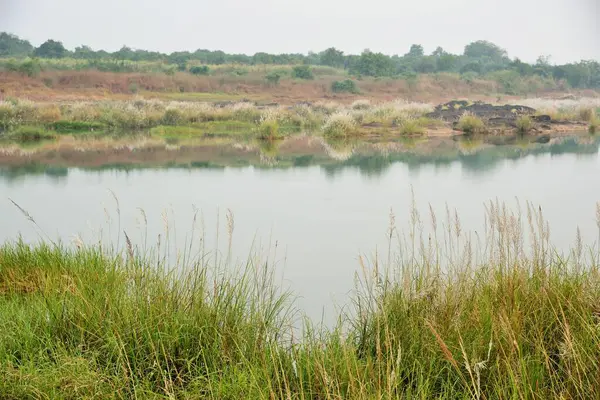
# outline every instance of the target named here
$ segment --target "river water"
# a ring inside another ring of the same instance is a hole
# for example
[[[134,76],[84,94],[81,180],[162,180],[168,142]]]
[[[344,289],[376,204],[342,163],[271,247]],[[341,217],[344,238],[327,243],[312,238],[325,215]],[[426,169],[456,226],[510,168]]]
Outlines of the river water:
[[[283,273],[284,283],[298,295],[298,305],[312,318],[329,318],[335,314],[333,306],[345,304],[359,266],[358,254],[373,258],[376,251],[386,253],[390,209],[396,216],[396,224],[401,228],[407,226],[413,200],[426,221],[430,206],[442,216],[447,206],[458,213],[464,230],[482,230],[485,202],[495,199],[513,206],[517,198],[522,202],[529,201],[542,208],[551,228],[552,242],[559,248],[568,249],[573,243],[579,226],[584,242],[591,243],[598,237],[594,206],[600,199],[600,158],[597,142],[580,152],[575,144],[564,150],[550,148],[517,157],[499,157],[488,163],[485,154],[441,163],[429,160],[408,162],[398,161],[381,162],[381,157],[362,157],[359,162],[345,161],[333,167],[314,165],[283,168],[261,168],[254,166],[219,168],[147,168],[124,170],[116,168],[99,170],[72,168],[30,172],[4,169],[0,178],[0,241],[13,240],[20,234],[27,241],[35,241],[47,236],[69,242],[78,234],[87,242],[110,236],[113,240],[124,230],[136,244],[155,244],[168,225],[170,240],[179,249],[191,238],[194,209],[201,210],[207,248],[228,248],[227,217],[228,209],[233,215],[232,253],[235,259],[243,260],[252,248],[261,251]],[[36,226],[9,200],[16,202],[34,218]],[[144,224],[140,209],[144,210],[147,220]],[[197,217],[196,230],[202,227]],[[197,233],[194,240],[199,242],[201,234]]]

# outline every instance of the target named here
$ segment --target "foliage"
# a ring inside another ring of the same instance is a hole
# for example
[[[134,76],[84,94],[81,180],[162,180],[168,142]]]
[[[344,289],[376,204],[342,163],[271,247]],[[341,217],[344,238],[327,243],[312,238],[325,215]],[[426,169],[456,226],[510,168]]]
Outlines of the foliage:
[[[490,42],[481,40],[470,43],[466,46],[462,55],[448,53],[439,46],[429,55],[425,55],[422,45],[414,44],[404,56],[390,56],[365,50],[361,55],[344,54],[341,50],[331,47],[319,53],[297,54],[272,54],[260,52],[253,55],[229,54],[219,50],[215,51],[200,49],[193,52],[185,51],[168,54],[138,49],[134,50],[126,46],[112,53],[102,50],[94,50],[82,44],[69,53],[60,42],[49,40],[34,50],[28,42],[8,33],[0,33],[0,57],[23,57],[31,54],[47,59],[71,56],[78,60],[86,60],[77,68],[95,68],[102,71],[121,72],[139,72],[139,62],[153,62],[157,65],[154,69],[163,73],[173,75],[177,70],[183,71],[188,64],[216,65],[294,65],[299,68],[292,73],[293,78],[312,79],[309,66],[317,65],[347,69],[352,74],[361,76],[384,77],[404,77],[419,73],[451,72],[464,74],[475,73],[481,76],[501,71],[504,75],[500,82],[502,91],[511,94],[520,92],[516,88],[521,84],[509,76],[513,72],[520,77],[534,77],[551,78],[561,84],[565,82],[573,88],[600,88],[600,63],[591,59],[562,65],[550,65],[547,57],[540,56],[535,64],[529,64],[517,59],[511,60],[504,49]],[[191,73],[203,75],[208,74],[208,70],[200,70],[192,67]],[[52,64],[52,68],[58,68],[58,64]]]
[[[457,125],[458,129],[468,134],[480,133],[484,130],[485,126],[484,122],[480,118],[469,112],[464,112],[461,116],[459,120]]]
[[[271,71],[265,75],[265,78],[268,83],[272,85],[278,85],[280,81],[280,80],[283,75],[281,71]]]
[[[9,134],[9,139],[22,143],[33,142],[44,140],[49,140],[54,139],[54,135],[47,131],[43,127],[33,126],[21,126]]]
[[[350,68],[351,73],[359,75],[378,77],[379,76],[388,76],[392,74],[394,70],[394,65],[389,57],[381,53],[374,53],[369,50],[365,50],[354,64]]]
[[[15,57],[21,57],[30,55],[33,51],[33,47],[27,40],[23,40],[16,36],[5,32],[0,32],[0,57],[14,56]]]
[[[56,41],[49,39],[33,51],[36,57],[47,58],[62,58],[67,56],[68,52],[60,41]]]
[[[331,115],[325,122],[322,129],[325,136],[332,137],[346,137],[352,135],[356,130],[356,123],[352,115],[347,112],[342,111]]]
[[[348,79],[345,80],[341,81],[333,81],[331,86],[331,90],[336,93],[340,93],[345,92],[356,94],[360,92],[354,80]]]
[[[61,120],[50,124],[51,128],[60,133],[65,133],[84,132],[99,131],[107,127],[103,124],[98,122],[78,121],[73,121]]]
[[[194,75],[208,75],[210,71],[210,69],[208,66],[204,65],[200,66],[194,66],[189,69],[189,72]]]
[[[165,267],[163,255],[152,249],[145,253],[127,238],[124,252],[115,254],[103,246],[44,244],[28,245],[19,240],[0,245],[0,342],[0,399],[52,398],[297,399],[477,399],[514,398],[551,399],[600,398],[600,344],[598,305],[600,301],[600,276],[595,247],[588,248],[580,241],[564,256],[552,246],[546,221],[536,207],[527,203],[526,216],[494,201],[486,205],[485,231],[475,240],[466,240],[458,215],[441,220],[432,212],[428,228],[416,210],[410,210],[412,222],[404,236],[390,215],[389,246],[398,242],[398,249],[386,262],[377,257],[370,263],[360,256],[361,272],[356,274],[356,288],[334,327],[315,326],[291,304],[290,293],[278,290],[272,264],[253,256],[240,266],[183,253],[189,265]],[[329,150],[349,153],[348,144],[334,145],[329,141]],[[277,145],[270,141],[259,147],[272,156]],[[233,217],[228,214],[228,236],[233,235]],[[600,203],[596,215],[600,227]]]
[[[297,66],[294,66],[292,72],[292,77],[294,78],[306,80],[310,80],[314,79],[314,75],[312,70],[310,66],[306,65],[301,65]]]
[[[528,116],[521,116],[516,120],[516,124],[518,132],[522,134],[528,133],[532,128],[533,127],[533,123],[532,119]]]
[[[333,67],[343,67],[345,62],[344,52],[337,49],[333,47],[327,49],[321,53],[319,55],[320,64]]]
[[[400,122],[400,130],[401,134],[406,136],[421,135],[425,133],[425,129],[420,120],[415,118],[406,118]]]

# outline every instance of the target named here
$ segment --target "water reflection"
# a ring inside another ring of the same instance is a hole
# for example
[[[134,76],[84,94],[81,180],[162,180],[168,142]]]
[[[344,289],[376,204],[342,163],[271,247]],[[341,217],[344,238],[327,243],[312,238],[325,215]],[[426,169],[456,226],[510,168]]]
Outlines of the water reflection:
[[[0,166],[0,178],[9,181],[28,175],[46,175],[57,180],[67,176],[69,166],[85,169],[130,171],[142,168],[181,168],[188,169],[257,166],[263,168],[296,168],[320,166],[328,177],[334,177],[347,169],[356,169],[364,176],[374,178],[382,175],[395,163],[405,164],[411,172],[418,172],[421,168],[432,165],[436,168],[446,168],[456,162],[469,174],[487,174],[507,160],[517,160],[524,157],[533,156],[574,154],[579,157],[596,156],[600,147],[600,137],[592,136],[556,138],[548,144],[536,143],[527,138],[513,141],[513,145],[494,145],[481,138],[469,138],[457,141],[442,142],[434,146],[428,141],[421,139],[406,139],[389,142],[362,142],[347,139],[341,140],[310,138],[310,145],[300,146],[293,140],[281,140],[259,141],[243,144],[211,144],[210,148],[195,152],[193,147],[168,151],[169,158],[160,163],[160,155],[156,155],[157,162],[149,163],[113,162],[109,159],[92,167],[76,164],[65,166],[46,165],[39,161],[18,163],[12,166]]]

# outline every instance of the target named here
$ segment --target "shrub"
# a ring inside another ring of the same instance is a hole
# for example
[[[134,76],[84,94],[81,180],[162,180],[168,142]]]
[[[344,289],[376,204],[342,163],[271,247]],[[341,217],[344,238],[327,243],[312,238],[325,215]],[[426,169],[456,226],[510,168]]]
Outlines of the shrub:
[[[484,130],[485,126],[483,122],[480,118],[469,112],[464,112],[460,118],[457,125],[458,129],[459,129],[465,133],[470,134],[482,132]]]
[[[204,65],[202,66],[194,66],[189,69],[189,72],[194,75],[208,75],[210,71],[209,67]]]
[[[519,133],[525,134],[531,130],[533,126],[533,122],[529,116],[520,116],[516,121],[516,125]]]
[[[361,99],[353,102],[351,106],[353,110],[366,110],[372,107],[369,100],[365,99]]]
[[[413,118],[407,118],[400,123],[400,133],[407,136],[414,135],[421,135],[425,133],[425,129],[420,120]]]
[[[277,120],[270,119],[266,119],[261,121],[259,125],[259,131],[261,139],[275,139],[280,137],[279,132],[279,124]]]
[[[331,86],[331,90],[336,93],[339,93],[346,92],[355,94],[359,92],[358,88],[356,84],[353,80],[347,79],[346,80],[340,81],[334,81]]]
[[[37,113],[37,118],[39,122],[46,123],[50,123],[55,122],[60,120],[62,115],[59,107],[55,105],[52,105],[44,107],[38,108]]]
[[[41,71],[41,67],[38,61],[36,60],[27,60],[20,64],[17,71],[24,75],[26,75],[30,77],[36,77]]]
[[[579,111],[579,118],[583,121],[590,122],[596,117],[594,108],[584,108]]]
[[[343,137],[347,136],[351,134],[355,131],[356,127],[356,123],[352,115],[347,112],[337,112],[329,117],[325,123],[323,127],[323,132],[326,136],[335,137]]]
[[[278,85],[282,76],[282,74],[278,71],[272,71],[265,75],[265,77],[266,81],[270,84],[275,86]]]
[[[314,79],[314,75],[310,66],[306,65],[301,65],[297,66],[294,66],[292,72],[292,77],[299,79],[310,80]]]
[[[176,125],[180,124],[183,120],[183,115],[182,111],[176,108],[167,108],[164,114],[162,119],[162,123],[165,125]]]
[[[12,140],[20,142],[33,142],[37,141],[54,139],[54,135],[46,131],[43,127],[31,126],[20,126],[8,136]]]

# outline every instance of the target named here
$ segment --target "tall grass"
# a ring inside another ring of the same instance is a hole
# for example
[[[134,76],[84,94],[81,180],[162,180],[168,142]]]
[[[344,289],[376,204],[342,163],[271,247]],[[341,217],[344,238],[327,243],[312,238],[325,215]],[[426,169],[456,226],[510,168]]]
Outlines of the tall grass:
[[[550,231],[540,210],[532,206],[512,212],[498,202],[487,205],[485,230],[478,237],[463,231],[459,218],[449,211],[443,219],[431,212],[426,222],[413,207],[407,231],[401,232],[390,214],[388,255],[370,264],[361,257],[358,283],[349,311],[341,314],[339,324],[325,331],[304,323],[302,336],[292,328],[295,313],[287,294],[278,291],[266,265],[250,259],[238,273],[227,273],[202,256],[183,270],[166,272],[163,266],[156,268],[126,236],[124,254],[110,254],[98,247],[78,246],[77,250],[51,244],[31,246],[19,241],[0,246],[0,369],[0,398],[256,398],[260,399],[489,398],[597,398],[600,394],[600,278],[598,247],[585,248],[578,230],[573,250],[563,257],[551,246]],[[596,215],[600,235],[600,203]],[[233,228],[233,217],[228,218],[229,233]],[[399,252],[391,251],[396,242]]]

